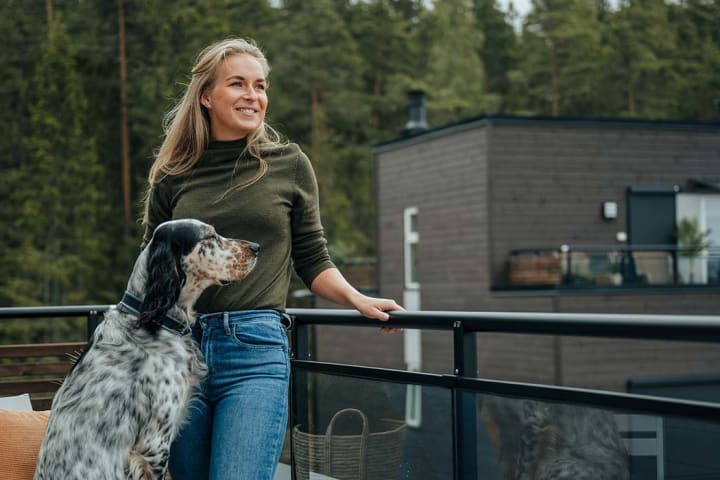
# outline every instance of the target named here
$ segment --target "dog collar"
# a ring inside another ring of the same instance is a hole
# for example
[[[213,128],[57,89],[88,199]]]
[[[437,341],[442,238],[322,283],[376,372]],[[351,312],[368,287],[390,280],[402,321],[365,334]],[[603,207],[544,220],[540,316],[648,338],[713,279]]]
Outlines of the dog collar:
[[[182,336],[190,334],[192,329],[185,323],[168,314],[166,314],[162,319],[156,322],[160,327],[172,333]],[[141,315],[139,310],[142,303],[142,299],[135,296],[127,291],[126,290],[117,306],[119,309],[135,315]]]

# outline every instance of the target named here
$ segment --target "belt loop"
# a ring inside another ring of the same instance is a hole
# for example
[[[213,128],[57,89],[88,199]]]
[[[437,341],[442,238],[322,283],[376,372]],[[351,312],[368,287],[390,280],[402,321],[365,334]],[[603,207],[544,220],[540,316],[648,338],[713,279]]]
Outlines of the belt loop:
[[[230,335],[231,334],[229,322],[229,313],[230,312],[227,311],[223,312],[223,320],[224,330],[226,335]]]
[[[285,328],[287,330],[291,328],[292,328],[293,322],[293,318],[288,314],[284,312],[281,312],[281,318],[282,316],[281,322]]]

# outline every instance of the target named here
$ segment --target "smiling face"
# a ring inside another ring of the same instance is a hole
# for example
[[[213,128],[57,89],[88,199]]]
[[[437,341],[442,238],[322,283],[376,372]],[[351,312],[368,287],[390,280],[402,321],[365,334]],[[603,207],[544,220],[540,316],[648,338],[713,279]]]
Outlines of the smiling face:
[[[211,139],[224,141],[241,139],[258,129],[263,124],[267,107],[268,100],[266,91],[267,87],[266,75],[260,62],[250,54],[236,54],[225,59],[218,68],[215,80],[211,88],[202,93],[200,100],[209,115]]]

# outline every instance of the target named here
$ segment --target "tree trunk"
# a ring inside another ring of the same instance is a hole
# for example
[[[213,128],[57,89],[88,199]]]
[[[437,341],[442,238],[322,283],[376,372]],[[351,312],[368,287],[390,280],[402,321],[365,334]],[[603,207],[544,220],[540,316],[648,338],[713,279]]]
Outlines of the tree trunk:
[[[119,57],[120,71],[120,91],[121,125],[122,149],[122,183],[123,197],[124,219],[125,223],[124,228],[126,235],[130,235],[130,227],[132,223],[130,180],[129,136],[128,128],[127,109],[127,62],[125,44],[125,29],[124,6],[124,0],[118,0]]]
[[[560,115],[559,98],[559,75],[557,66],[557,62],[555,50],[553,45],[551,48],[551,88],[552,116],[556,117]]]
[[[382,80],[383,74],[382,70],[379,66],[375,66],[375,72],[373,86],[373,96],[376,98],[380,98],[382,91]],[[380,116],[377,112],[373,112],[371,119],[371,125],[375,130],[380,130],[381,121]]]
[[[331,188],[332,183],[331,180],[332,176],[328,166],[329,158],[324,158],[326,153],[325,144],[327,140],[327,130],[325,124],[325,114],[318,88],[314,87],[311,90],[311,161],[315,164],[318,175],[318,185],[322,199],[327,188]]]
[[[630,77],[627,82],[628,102],[628,111],[631,115],[635,115],[636,111],[636,103],[634,87],[633,81]]]
[[[48,38],[50,39],[52,35],[53,25],[53,16],[54,18],[53,9],[53,0],[46,0],[46,13],[48,28]]]

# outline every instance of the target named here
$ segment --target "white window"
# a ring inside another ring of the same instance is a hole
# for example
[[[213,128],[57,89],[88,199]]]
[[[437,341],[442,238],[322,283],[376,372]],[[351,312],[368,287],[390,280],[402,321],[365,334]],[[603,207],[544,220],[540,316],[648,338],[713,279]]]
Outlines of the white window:
[[[720,238],[720,195],[707,193],[689,193],[676,195],[676,220],[678,224],[684,218],[696,219],[701,231],[708,232],[709,248],[695,257],[679,256],[677,260],[679,277],[681,283],[703,284],[720,282]]]
[[[418,274],[418,247],[419,243],[418,224],[418,207],[405,208],[403,221],[404,229],[404,280],[403,305],[408,310],[420,310],[420,284]],[[404,333],[404,359],[408,371],[420,371],[422,363],[422,338],[420,330],[408,329]],[[408,385],[406,391],[406,405],[405,418],[408,426],[418,428],[422,425],[422,387],[417,385]]]
[[[418,210],[417,207],[409,207],[404,210],[404,262],[405,284],[405,289],[419,289],[420,285],[418,274],[418,251],[419,237],[417,225]]]

